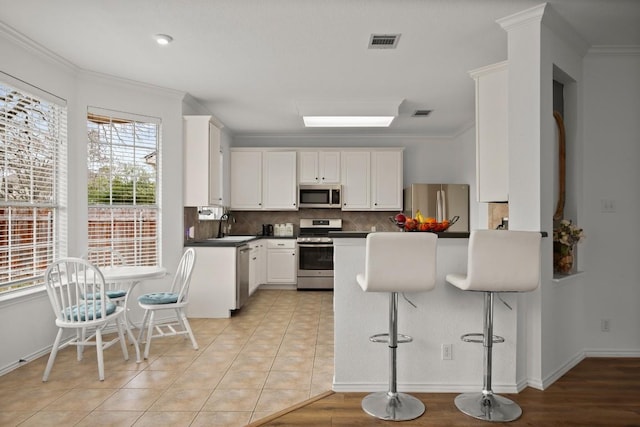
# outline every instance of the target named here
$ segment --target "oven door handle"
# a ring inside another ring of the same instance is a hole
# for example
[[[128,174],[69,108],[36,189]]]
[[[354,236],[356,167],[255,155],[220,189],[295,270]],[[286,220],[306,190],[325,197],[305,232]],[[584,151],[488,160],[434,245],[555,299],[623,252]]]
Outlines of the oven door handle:
[[[298,246],[302,248],[314,248],[333,247],[333,244],[329,243],[330,244],[312,244],[298,243]]]

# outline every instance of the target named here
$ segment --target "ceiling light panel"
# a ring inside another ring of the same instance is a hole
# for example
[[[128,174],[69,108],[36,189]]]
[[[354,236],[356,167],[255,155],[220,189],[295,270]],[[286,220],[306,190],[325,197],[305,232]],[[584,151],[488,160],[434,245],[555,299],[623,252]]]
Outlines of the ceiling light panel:
[[[304,123],[306,127],[389,127],[395,116],[303,116]]]

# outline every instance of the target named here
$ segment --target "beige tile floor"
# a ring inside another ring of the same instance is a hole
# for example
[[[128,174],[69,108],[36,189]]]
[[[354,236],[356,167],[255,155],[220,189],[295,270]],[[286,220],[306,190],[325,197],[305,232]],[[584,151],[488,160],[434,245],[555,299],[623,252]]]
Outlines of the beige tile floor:
[[[41,379],[48,356],[42,357],[0,377],[0,426],[159,426],[241,426],[331,389],[333,373],[333,293],[324,291],[258,290],[249,300],[245,307],[229,319],[189,319],[200,347],[196,352],[183,337],[162,338],[152,342],[149,359],[137,365],[131,348],[130,361],[124,361],[118,344],[105,351],[105,381],[98,381],[95,350],[88,348],[82,361],[76,361],[75,347],[66,348],[59,353],[48,382],[42,384]]]

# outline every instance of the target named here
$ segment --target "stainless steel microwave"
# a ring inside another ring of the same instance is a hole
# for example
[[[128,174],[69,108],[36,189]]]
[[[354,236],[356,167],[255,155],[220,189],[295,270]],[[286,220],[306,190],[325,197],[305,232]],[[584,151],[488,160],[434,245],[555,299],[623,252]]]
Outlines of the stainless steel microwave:
[[[341,208],[341,185],[299,185],[299,208]]]

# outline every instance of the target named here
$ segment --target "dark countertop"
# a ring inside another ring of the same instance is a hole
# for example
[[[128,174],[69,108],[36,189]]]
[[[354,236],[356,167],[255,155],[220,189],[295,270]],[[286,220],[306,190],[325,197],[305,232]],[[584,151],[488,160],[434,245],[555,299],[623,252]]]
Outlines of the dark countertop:
[[[242,246],[250,242],[260,239],[296,239],[296,236],[252,236],[254,237],[246,236],[250,239],[243,241],[232,241],[221,239],[216,239],[214,238],[202,240],[189,240],[184,242],[184,247],[238,247]]]
[[[336,238],[365,238],[368,234],[373,233],[370,231],[336,231],[332,232],[329,232],[329,237]],[[468,238],[470,233],[466,232],[441,232],[435,233],[440,238]]]
[[[370,231],[330,231],[329,236],[333,238],[366,238],[367,235],[371,233]],[[437,232],[438,238],[469,238],[470,232]],[[542,237],[548,237],[548,232],[541,232]]]

